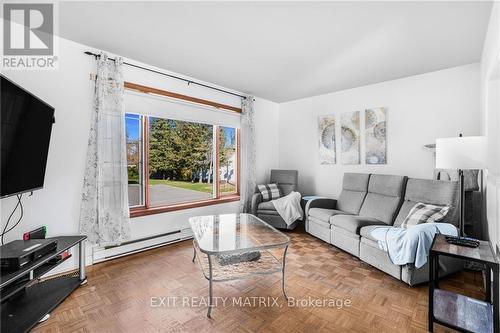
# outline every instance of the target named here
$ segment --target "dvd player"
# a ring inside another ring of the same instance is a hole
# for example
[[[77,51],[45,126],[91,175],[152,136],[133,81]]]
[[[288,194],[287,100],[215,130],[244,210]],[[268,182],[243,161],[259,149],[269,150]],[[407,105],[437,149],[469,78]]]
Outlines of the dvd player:
[[[39,258],[52,251],[56,250],[57,246],[57,239],[33,239],[31,240],[18,240],[10,242],[4,245],[0,246],[0,266],[2,270],[10,270],[8,271],[19,269],[25,265]]]

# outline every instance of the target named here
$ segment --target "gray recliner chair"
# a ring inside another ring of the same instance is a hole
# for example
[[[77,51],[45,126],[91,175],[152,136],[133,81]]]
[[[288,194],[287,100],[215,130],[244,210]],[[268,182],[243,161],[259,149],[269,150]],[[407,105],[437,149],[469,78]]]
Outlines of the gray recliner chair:
[[[291,230],[295,228],[299,222],[299,219],[288,226],[275,209],[275,208],[271,201],[263,202],[261,192],[256,188],[252,198],[251,213],[278,229],[289,229]],[[298,181],[298,170],[271,170],[271,174],[269,183],[276,183],[280,190],[282,196],[288,195],[288,194],[297,189]]]

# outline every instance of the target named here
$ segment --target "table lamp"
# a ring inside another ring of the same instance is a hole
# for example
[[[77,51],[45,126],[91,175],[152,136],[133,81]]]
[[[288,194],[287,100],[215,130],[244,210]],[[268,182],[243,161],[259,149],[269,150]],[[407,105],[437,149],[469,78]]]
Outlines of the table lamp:
[[[464,175],[463,170],[470,169],[485,169],[487,162],[487,137],[483,136],[475,136],[463,137],[460,133],[460,137],[442,138],[436,139],[436,169],[456,169],[459,173],[460,196],[459,209],[460,214],[459,225],[460,235],[464,237],[465,213],[465,203],[464,180]]]

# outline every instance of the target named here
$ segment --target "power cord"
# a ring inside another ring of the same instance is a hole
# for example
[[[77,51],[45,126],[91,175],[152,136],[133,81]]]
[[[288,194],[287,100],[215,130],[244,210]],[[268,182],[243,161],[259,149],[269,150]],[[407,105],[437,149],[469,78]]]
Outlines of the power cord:
[[[20,223],[22,219],[24,214],[24,210],[22,202],[23,194],[18,194],[20,195],[16,195],[17,199],[17,201],[16,205],[9,216],[7,220],[7,222],[1,234],[1,243],[3,246],[4,242],[4,235],[11,231],[12,230]],[[8,227],[10,223],[11,219],[16,211],[17,211],[18,207],[20,207],[20,215],[18,220],[12,227],[8,228]],[[34,193],[32,192],[31,191],[30,196]]]

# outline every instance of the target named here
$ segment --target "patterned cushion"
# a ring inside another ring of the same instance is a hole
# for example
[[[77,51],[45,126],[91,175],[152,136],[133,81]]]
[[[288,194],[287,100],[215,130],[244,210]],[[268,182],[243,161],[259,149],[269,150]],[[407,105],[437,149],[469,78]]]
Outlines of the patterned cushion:
[[[258,188],[262,195],[262,200],[264,201],[268,201],[280,198],[281,194],[277,184],[269,184],[265,185],[258,185]]]
[[[406,218],[401,225],[402,228],[408,228],[408,227],[422,223],[433,222],[437,222],[441,220],[445,217],[449,210],[449,206],[438,206],[429,204],[421,203],[417,203],[410,211]]]

